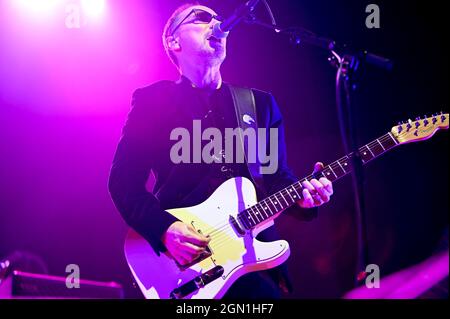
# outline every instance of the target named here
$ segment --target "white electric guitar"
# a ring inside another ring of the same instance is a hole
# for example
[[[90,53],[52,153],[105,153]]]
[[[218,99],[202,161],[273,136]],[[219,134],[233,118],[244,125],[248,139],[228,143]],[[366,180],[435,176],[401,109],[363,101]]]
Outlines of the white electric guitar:
[[[169,213],[185,223],[193,226],[198,232],[211,237],[207,251],[191,264],[182,266],[173,259],[168,252],[157,255],[148,242],[133,230],[129,231],[125,244],[125,255],[133,275],[146,298],[204,299],[221,298],[232,284],[241,276],[247,273],[275,267],[286,261],[290,253],[289,244],[283,240],[271,242],[261,242],[255,239],[256,235],[273,224],[273,220],[284,210],[293,205],[301,198],[302,190],[301,181],[324,176],[332,182],[348,174],[351,170],[352,153],[325,167],[321,172],[307,177],[258,202],[254,186],[248,179],[241,177],[232,178],[226,181],[204,202],[196,206],[168,210]],[[447,129],[449,125],[449,114],[440,113],[423,119],[418,119],[394,126],[390,132],[359,149],[359,154],[364,164],[379,156],[385,152],[401,144],[424,140],[431,137],[438,129]]]

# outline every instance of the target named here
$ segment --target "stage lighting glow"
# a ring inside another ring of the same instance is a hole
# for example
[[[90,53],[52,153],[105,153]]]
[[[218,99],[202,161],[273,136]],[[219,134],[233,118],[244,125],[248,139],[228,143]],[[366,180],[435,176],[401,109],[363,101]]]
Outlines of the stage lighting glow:
[[[58,0],[12,0],[11,3],[21,10],[30,12],[32,14],[42,14],[47,13],[53,10],[57,4]]]
[[[81,0],[81,5],[83,10],[86,15],[91,16],[99,16],[103,13],[105,6],[105,0]]]

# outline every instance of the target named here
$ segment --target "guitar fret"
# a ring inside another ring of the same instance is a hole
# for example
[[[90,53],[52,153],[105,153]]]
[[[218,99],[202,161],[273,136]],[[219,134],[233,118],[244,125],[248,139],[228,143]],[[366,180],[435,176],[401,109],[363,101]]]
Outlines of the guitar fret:
[[[384,152],[385,150],[386,152],[386,150],[377,138],[376,140],[382,148]]]
[[[266,198],[264,201],[266,206],[267,206],[272,216],[276,213],[276,209],[271,200],[269,199],[271,198]],[[272,205],[274,209],[274,211],[272,208],[270,204],[272,204]],[[268,200],[270,201],[267,201]]]
[[[369,145],[365,145],[365,146],[367,149],[367,151],[368,149],[371,154],[373,158],[374,157],[375,157],[374,153],[372,151],[368,146]]]
[[[264,213],[266,216],[264,217],[263,213],[261,213],[260,213],[263,217],[265,219],[270,218],[270,215],[266,212],[268,211],[264,210],[262,206],[259,203],[255,205],[257,208],[259,212],[259,210],[260,208],[262,212],[264,212]]]
[[[243,214],[238,214],[238,217],[237,217],[240,222],[241,220],[241,224],[245,227],[244,228],[248,229],[252,228],[251,227],[247,220],[245,219]]]
[[[373,152],[375,158],[376,157],[384,153],[384,148],[379,146],[379,143],[376,139],[375,141],[367,145],[371,145],[370,148]]]
[[[250,228],[254,226],[249,217],[246,213],[244,216],[243,214],[244,219],[247,223],[249,227]]]
[[[279,192],[284,201],[285,201],[287,207],[288,205],[289,207],[289,204],[283,194],[281,190],[280,192]]]
[[[332,172],[336,179],[337,179],[337,176],[331,167],[332,166],[327,166],[327,169]],[[330,173],[328,172],[326,177],[329,177],[330,175]]]
[[[294,199],[297,197],[296,201],[297,200],[301,199],[301,198],[299,194],[296,189],[295,184],[292,186],[292,190],[294,191]],[[300,186],[298,187],[301,187],[299,183],[298,182],[296,184]]]
[[[276,206],[272,200],[270,195],[269,199],[273,206],[274,206],[275,210],[278,210]]]
[[[274,202],[276,206],[277,204],[277,211],[279,212],[282,208],[281,202],[279,198],[276,196],[274,196],[275,200]]]
[[[329,169],[325,168],[322,172],[324,175],[324,177],[329,178],[331,173],[330,173]]]
[[[315,178],[325,177],[332,181],[340,178],[352,171],[352,162],[358,155],[364,164],[382,154],[388,150],[400,144],[390,132],[383,136],[359,148],[357,154],[351,153],[347,155],[327,166],[320,172],[309,176],[301,180],[294,183],[272,195],[266,198],[238,214],[239,221],[246,229],[250,229],[279,213],[293,204],[302,198],[302,191],[303,189],[302,182]]]
[[[256,225],[256,224],[251,213],[251,211],[250,213],[247,209],[247,215],[250,217],[253,224],[252,226]]]
[[[392,135],[391,133],[386,134],[392,139],[390,140],[394,142],[394,146],[399,144],[396,140]]]
[[[365,163],[369,161],[374,157],[373,153],[369,150],[367,146],[365,147],[370,151],[368,152],[363,150],[363,148],[362,147],[359,151],[359,153],[362,159]]]
[[[251,212],[259,224],[260,221],[258,217],[258,212],[255,213],[254,211],[254,207],[253,206],[249,208],[251,211]]]
[[[340,165],[343,167],[347,167],[349,166],[348,161],[348,157],[345,157],[342,159],[344,161],[342,166],[342,164]],[[341,160],[337,161],[340,163],[341,161]],[[348,173],[347,171],[344,172]],[[345,171],[345,168],[344,169]]]
[[[257,204],[253,206],[256,211],[257,211],[259,216],[261,217],[263,221],[268,217],[264,215],[260,210],[258,206],[258,204]]]
[[[291,194],[292,190],[292,185],[291,187],[291,191],[289,191],[289,188],[286,188],[286,191],[290,197],[293,202],[295,202],[295,201]]]
[[[345,175],[346,173],[346,171],[345,170],[339,161],[337,161],[337,162],[339,166],[342,170]]]
[[[345,175],[345,171],[341,172],[341,171],[337,169],[340,168],[339,164],[338,164],[335,162],[330,165],[334,172],[337,176],[337,178],[339,178]]]

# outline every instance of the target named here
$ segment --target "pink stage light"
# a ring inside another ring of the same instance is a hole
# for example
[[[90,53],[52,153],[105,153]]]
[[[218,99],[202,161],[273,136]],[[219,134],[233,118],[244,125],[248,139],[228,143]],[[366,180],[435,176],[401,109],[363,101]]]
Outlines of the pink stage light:
[[[92,17],[97,17],[101,15],[104,11],[105,7],[105,0],[81,0],[81,5],[84,13],[89,16]]]
[[[11,0],[10,3],[23,12],[26,12],[36,17],[49,14],[50,12],[54,10],[58,3],[58,0]]]

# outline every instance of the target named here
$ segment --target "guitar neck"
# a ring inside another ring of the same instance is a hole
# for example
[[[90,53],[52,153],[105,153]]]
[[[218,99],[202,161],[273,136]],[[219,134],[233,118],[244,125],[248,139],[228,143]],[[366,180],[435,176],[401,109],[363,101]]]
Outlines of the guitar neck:
[[[249,208],[239,213],[238,218],[242,225],[248,230],[260,225],[280,212],[294,205],[298,200],[302,199],[302,191],[303,189],[302,182],[316,178],[325,177],[333,182],[348,174],[352,171],[352,159],[356,154],[350,153],[327,166],[318,173],[310,175],[296,182],[268,197]],[[381,137],[359,148],[358,153],[363,165],[378,157],[387,151],[400,144],[390,132]]]

